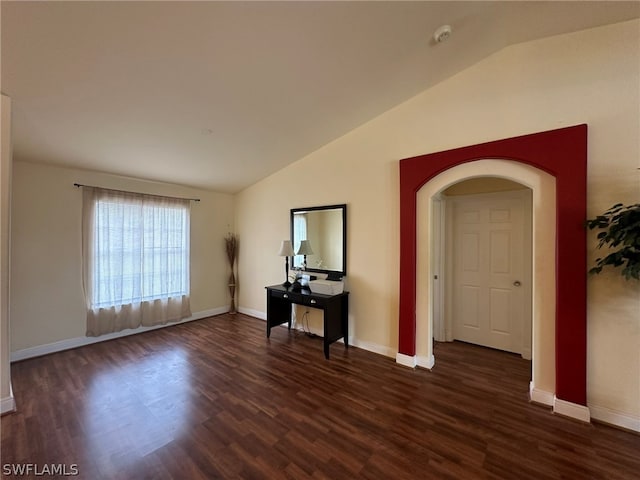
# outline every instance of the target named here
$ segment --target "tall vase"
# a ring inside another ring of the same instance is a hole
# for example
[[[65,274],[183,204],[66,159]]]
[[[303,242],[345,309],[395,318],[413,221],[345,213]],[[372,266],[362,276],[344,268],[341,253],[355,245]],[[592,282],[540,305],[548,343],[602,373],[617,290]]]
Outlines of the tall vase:
[[[233,271],[232,269],[229,279],[229,283],[228,285],[231,298],[230,308],[228,313],[231,314],[235,314],[237,313],[235,303],[235,290],[236,286],[235,281],[235,276]]]

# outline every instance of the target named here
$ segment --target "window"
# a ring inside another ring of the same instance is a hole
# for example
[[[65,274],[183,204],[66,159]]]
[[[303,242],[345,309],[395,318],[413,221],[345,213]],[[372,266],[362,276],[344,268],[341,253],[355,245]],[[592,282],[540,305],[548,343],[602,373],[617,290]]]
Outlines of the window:
[[[85,269],[85,291],[89,318],[105,324],[96,334],[175,320],[190,315],[188,304],[189,288],[190,201],[85,187],[83,237]],[[176,302],[180,303],[179,308],[175,308]],[[95,326],[87,330],[96,331]]]
[[[179,296],[189,294],[188,209],[181,207],[164,206],[149,202],[122,202],[106,199],[97,201],[95,211],[95,234],[93,280],[94,284],[92,306],[98,308]]]

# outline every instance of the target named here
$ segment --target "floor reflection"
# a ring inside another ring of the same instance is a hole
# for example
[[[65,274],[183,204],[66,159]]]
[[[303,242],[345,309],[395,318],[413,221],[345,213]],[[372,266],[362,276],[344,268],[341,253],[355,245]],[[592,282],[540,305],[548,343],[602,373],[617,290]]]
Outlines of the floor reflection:
[[[179,347],[170,350],[151,353],[136,363],[124,362],[122,367],[117,365],[94,374],[91,381],[82,418],[88,443],[87,452],[103,475],[118,471],[177,438],[182,430],[188,427],[193,404],[197,402],[198,393],[193,387],[193,378],[187,352]]]

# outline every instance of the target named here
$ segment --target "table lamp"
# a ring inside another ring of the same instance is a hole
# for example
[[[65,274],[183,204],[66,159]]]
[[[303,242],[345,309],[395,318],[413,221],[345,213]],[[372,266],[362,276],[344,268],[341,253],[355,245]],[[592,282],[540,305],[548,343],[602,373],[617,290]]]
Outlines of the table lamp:
[[[307,255],[311,255],[314,253],[312,249],[308,240],[302,240],[299,247],[298,252],[297,250],[296,255],[303,255],[304,260],[303,261],[303,270],[306,270],[307,264]]]
[[[294,255],[293,248],[290,240],[282,240],[281,245],[278,255],[285,257],[285,282],[281,285],[287,288],[291,286],[291,281],[290,283],[288,278],[289,262],[289,257]]]

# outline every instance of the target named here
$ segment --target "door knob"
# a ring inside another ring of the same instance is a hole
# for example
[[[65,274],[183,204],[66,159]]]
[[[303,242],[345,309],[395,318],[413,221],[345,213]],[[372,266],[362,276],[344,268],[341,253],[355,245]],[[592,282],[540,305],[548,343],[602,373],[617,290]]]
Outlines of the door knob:
[[[516,281],[513,282],[513,285],[517,287],[521,286],[521,282],[516,280]]]

